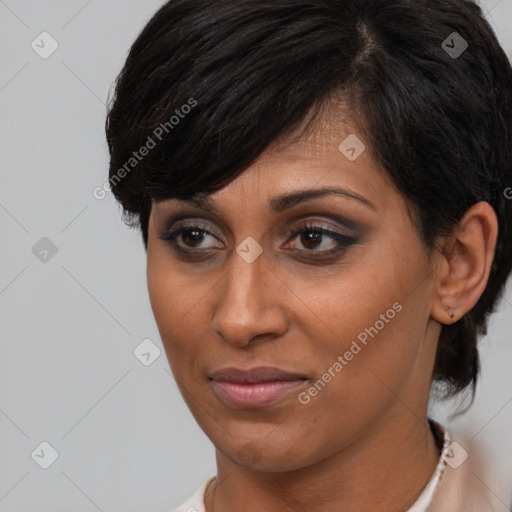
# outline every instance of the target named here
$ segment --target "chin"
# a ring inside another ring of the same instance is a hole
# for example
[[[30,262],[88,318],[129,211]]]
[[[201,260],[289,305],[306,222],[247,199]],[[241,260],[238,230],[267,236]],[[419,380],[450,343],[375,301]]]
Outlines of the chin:
[[[305,449],[304,443],[293,439],[290,435],[285,441],[277,440],[273,443],[265,442],[265,435],[255,435],[254,440],[241,443],[241,445],[233,446],[221,446],[221,444],[216,444],[220,452],[236,464],[246,469],[259,472],[280,473],[294,471],[301,469],[312,463],[312,454],[305,451],[298,451],[299,448]]]

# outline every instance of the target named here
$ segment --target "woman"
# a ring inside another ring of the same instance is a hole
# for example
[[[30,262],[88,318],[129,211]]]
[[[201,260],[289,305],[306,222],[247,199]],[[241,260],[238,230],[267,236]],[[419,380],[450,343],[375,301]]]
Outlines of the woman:
[[[512,202],[506,198],[512,184],[512,69],[478,5],[464,0],[171,0],[156,13],[134,43],[117,82],[106,125],[110,156],[110,184],[129,224],[140,226],[147,254],[147,279],[151,304],[171,369],[192,414],[215,446],[218,472],[176,511],[437,511],[507,510],[510,505],[497,497],[493,480],[474,479],[473,457],[427,414],[430,386],[440,386],[447,397],[475,389],[479,368],[477,341],[500,297],[512,264]]]

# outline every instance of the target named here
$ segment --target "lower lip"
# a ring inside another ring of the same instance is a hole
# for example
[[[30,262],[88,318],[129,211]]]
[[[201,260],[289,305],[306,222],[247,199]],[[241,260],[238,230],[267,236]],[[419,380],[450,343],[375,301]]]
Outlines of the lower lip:
[[[229,407],[243,409],[256,409],[270,406],[282,400],[289,395],[305,384],[306,380],[262,382],[260,383],[235,383],[223,381],[212,381],[213,390],[222,401]]]

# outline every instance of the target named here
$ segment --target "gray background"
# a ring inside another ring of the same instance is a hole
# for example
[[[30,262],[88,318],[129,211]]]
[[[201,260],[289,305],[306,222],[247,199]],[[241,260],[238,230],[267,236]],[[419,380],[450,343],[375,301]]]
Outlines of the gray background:
[[[103,200],[96,199],[91,192],[105,183],[108,159],[104,133],[105,105],[109,89],[122,65],[132,41],[163,1],[107,0],[0,0],[0,33],[2,60],[0,69],[1,149],[0,227],[2,238],[0,274],[0,322],[2,338],[0,365],[0,511],[5,512],[169,511],[190,496],[207,477],[215,474],[214,450],[187,410],[170,373],[148,301],[145,277],[145,254],[139,233],[122,225],[119,209],[109,192]],[[475,405],[469,413],[453,422],[444,417],[450,407],[434,407],[431,414],[458,432],[465,432],[487,449],[510,491],[512,484],[512,380],[511,371],[512,291],[509,283],[508,292],[492,322],[488,336],[482,342],[483,372]],[[482,3],[509,56],[512,49],[512,0],[494,0]],[[58,50],[44,60],[30,45],[45,30],[58,42]],[[149,338],[162,352],[148,367],[135,357],[133,350],[145,339]],[[50,451],[39,445],[46,440],[59,454],[48,470],[39,466],[50,458]],[[42,237],[47,237],[58,251],[53,253]]]

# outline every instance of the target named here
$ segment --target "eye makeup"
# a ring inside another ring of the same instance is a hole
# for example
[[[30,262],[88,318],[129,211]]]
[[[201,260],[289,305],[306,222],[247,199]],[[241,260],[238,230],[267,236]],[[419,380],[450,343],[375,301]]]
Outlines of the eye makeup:
[[[354,222],[338,215],[327,212],[305,215],[298,220],[284,222],[282,226],[278,231],[276,245],[290,257],[304,262],[311,261],[317,263],[334,261],[343,255],[349,247],[359,242],[363,234],[363,228]],[[182,213],[166,219],[163,230],[159,233],[159,238],[167,243],[178,258],[184,261],[196,262],[206,260],[229,246],[226,237],[213,221],[194,215],[187,215]]]

